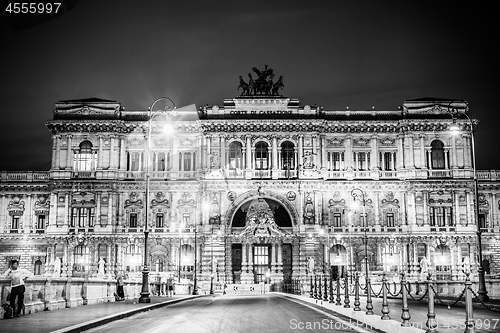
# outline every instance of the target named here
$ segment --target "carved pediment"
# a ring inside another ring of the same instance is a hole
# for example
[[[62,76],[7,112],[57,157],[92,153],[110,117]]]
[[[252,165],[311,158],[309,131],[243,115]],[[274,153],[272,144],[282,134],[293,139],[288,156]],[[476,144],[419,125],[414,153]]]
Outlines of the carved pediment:
[[[252,201],[247,211],[246,226],[244,230],[240,235],[240,237],[280,237],[285,235],[286,233],[278,227],[274,219],[274,214],[265,199],[259,197]]]

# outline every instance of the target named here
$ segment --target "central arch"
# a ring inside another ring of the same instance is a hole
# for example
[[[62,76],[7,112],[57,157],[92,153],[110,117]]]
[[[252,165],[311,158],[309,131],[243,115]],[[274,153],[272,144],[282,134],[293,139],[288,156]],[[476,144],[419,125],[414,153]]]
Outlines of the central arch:
[[[228,227],[233,228],[233,221],[235,218],[237,213],[244,210],[246,205],[250,205],[253,199],[259,197],[266,200],[270,206],[275,207],[278,212],[278,217],[285,219],[285,213],[290,220],[290,224],[285,227],[295,227],[298,223],[298,215],[295,209],[284,196],[276,193],[270,192],[263,193],[255,190],[252,191],[249,191],[241,195],[235,199],[227,210],[225,216],[225,222]],[[237,218],[242,219],[241,215]],[[246,225],[242,225],[238,227],[243,227]],[[279,223],[278,226],[283,227]],[[284,220],[283,223],[287,223]],[[244,222],[244,215],[243,220]]]

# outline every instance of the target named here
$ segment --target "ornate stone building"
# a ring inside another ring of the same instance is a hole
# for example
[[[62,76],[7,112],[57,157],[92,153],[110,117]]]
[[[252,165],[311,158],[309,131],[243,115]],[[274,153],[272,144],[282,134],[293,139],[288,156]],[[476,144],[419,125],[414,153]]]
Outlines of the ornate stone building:
[[[279,95],[276,90],[266,92],[246,86],[243,95],[200,110],[179,109],[168,114],[160,114],[151,120],[150,154],[146,154],[149,111],[127,111],[116,101],[90,99],[56,102],[53,119],[45,122],[53,137],[52,164],[49,172],[2,172],[0,186],[0,269],[5,269],[10,258],[19,258],[22,265],[41,275],[97,276],[99,259],[105,260],[105,275],[110,276],[121,270],[140,276],[143,260],[145,223],[149,228],[148,258],[151,275],[163,273],[191,279],[196,268],[200,286],[206,289],[212,275],[217,282],[236,283],[253,283],[294,278],[306,279],[310,274],[331,270],[333,275],[350,271],[364,271],[366,255],[371,274],[406,270],[412,278],[418,278],[421,258],[426,257],[439,279],[463,279],[462,262],[470,257],[473,272],[477,272],[477,228],[474,209],[473,157],[471,153],[471,124],[463,114],[470,115],[467,103],[459,100],[422,99],[405,101],[398,110],[326,110]],[[479,171],[479,214],[487,279],[500,274],[499,191],[500,171]],[[150,157],[150,191],[148,203],[145,196],[146,156]],[[454,118],[461,129],[460,135],[449,134]]]

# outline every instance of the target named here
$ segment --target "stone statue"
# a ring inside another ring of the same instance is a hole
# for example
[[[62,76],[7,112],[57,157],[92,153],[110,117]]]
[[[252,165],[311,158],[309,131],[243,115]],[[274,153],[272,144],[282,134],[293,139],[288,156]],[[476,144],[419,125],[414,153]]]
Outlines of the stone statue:
[[[421,274],[427,274],[428,272],[428,268],[429,262],[426,257],[424,257],[420,260]]]
[[[212,224],[216,224],[220,223],[220,219],[219,204],[217,199],[216,196],[214,196],[210,207],[209,218],[209,223]]]
[[[314,167],[313,160],[313,155],[310,151],[306,151],[304,154],[303,159],[303,167],[307,169],[309,168],[313,168]]]
[[[53,272],[54,276],[59,277],[61,273],[61,261],[59,257],[55,257],[53,265],[54,265],[54,270]]]
[[[98,262],[98,274],[96,275],[100,276],[104,276],[104,268],[105,262],[103,258],[99,258],[101,259]]]
[[[268,65],[265,65],[265,69],[261,71],[254,66],[251,70],[257,74],[257,79],[254,80],[250,72],[248,75],[249,77],[249,82],[247,83],[239,76],[240,83],[238,89],[242,88],[242,92],[240,96],[253,96],[257,95],[274,96],[280,96],[278,92],[279,90],[284,88],[283,79],[282,75],[277,82],[273,83],[274,77],[273,69],[268,68]]]
[[[249,84],[246,83],[242,78],[242,76],[239,76],[240,83],[237,90],[240,90],[238,89],[242,88],[242,91],[241,96],[246,96],[250,95],[250,88]]]
[[[279,96],[278,90],[284,88],[283,80],[283,76],[280,76],[280,77],[277,82],[273,84],[272,89],[271,95],[272,94],[274,96]]]
[[[470,258],[467,256],[465,256],[463,260],[462,266],[463,268],[463,273],[467,275],[469,275],[471,273],[471,269]]]
[[[304,211],[303,218],[304,216],[304,223],[307,224],[314,224],[315,219],[314,206],[312,200],[312,198],[308,195],[305,202]]]
[[[315,261],[314,261],[313,257],[309,257],[307,263],[308,272],[309,274],[313,274],[314,272]]]

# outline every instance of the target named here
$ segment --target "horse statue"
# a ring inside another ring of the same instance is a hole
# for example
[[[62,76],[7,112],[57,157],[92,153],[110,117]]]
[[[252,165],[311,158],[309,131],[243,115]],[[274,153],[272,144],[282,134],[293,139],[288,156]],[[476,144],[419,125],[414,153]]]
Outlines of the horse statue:
[[[251,74],[251,73],[248,74],[249,78],[249,84],[248,82],[249,88],[249,94],[254,95],[255,93],[256,87],[256,83],[253,78]]]
[[[274,74],[271,74],[269,80],[265,82],[263,86],[265,94],[267,95],[271,95],[272,87],[273,89],[273,84]]]
[[[272,95],[277,96],[279,95],[278,90],[284,88],[283,80],[283,76],[280,76],[280,77],[277,82],[272,85]]]
[[[241,97],[242,96],[249,95],[250,93],[250,88],[249,84],[246,83],[242,78],[242,76],[239,76],[240,82],[240,83],[237,89],[238,91],[241,87],[242,89]]]

